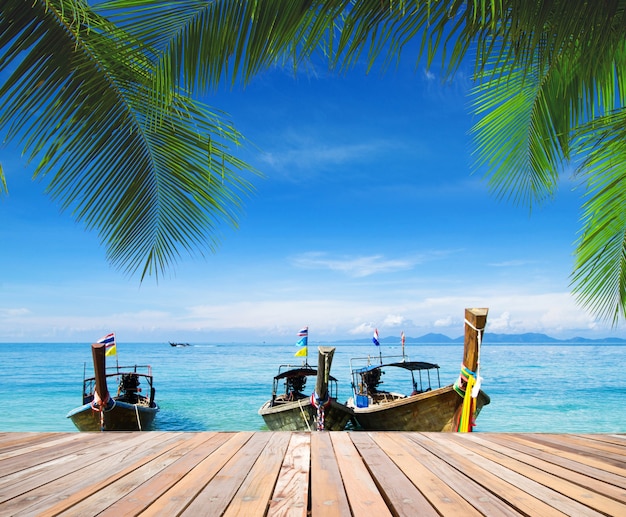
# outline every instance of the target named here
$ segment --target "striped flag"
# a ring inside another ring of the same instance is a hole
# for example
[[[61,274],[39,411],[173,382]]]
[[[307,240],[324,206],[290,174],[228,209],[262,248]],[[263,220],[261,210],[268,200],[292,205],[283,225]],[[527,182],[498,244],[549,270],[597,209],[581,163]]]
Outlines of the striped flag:
[[[302,327],[304,328],[300,329],[297,335],[301,338],[296,343],[297,346],[306,347],[308,343],[308,327]],[[306,354],[301,354],[304,355]]]
[[[380,345],[379,340],[379,336],[377,328],[376,330],[375,328],[374,333],[372,339],[373,343],[377,346],[379,346]]]
[[[96,343],[105,344],[105,356],[109,356],[116,355],[116,348],[115,333],[110,333],[98,340]]]
[[[405,344],[405,335],[403,331],[401,333],[401,343],[403,347]]]

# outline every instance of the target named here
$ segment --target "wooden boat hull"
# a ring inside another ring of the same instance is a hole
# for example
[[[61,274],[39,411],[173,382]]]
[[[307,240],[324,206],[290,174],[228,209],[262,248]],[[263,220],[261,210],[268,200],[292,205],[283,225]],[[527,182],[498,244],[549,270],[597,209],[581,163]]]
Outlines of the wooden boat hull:
[[[67,417],[70,418],[79,431],[146,431],[151,430],[155,416],[159,409],[158,406],[150,407],[138,404],[131,404],[117,400],[115,404],[110,410],[103,411],[104,419],[104,429],[101,428],[101,413],[93,409],[90,403],[85,404],[69,412]]]
[[[451,385],[393,401],[373,404],[365,408],[353,408],[355,420],[363,430],[400,431],[439,432],[449,432],[455,430],[455,415],[464,402]],[[483,406],[489,404],[490,400],[486,393],[480,391],[476,405],[476,417]]]
[[[311,403],[310,398],[303,398],[298,400],[271,406],[271,401],[267,401],[258,411],[263,418],[269,430],[276,431],[315,431],[317,427],[317,409]],[[324,429],[330,431],[339,431],[343,430],[353,415],[353,410],[331,398],[330,405],[324,409]]]

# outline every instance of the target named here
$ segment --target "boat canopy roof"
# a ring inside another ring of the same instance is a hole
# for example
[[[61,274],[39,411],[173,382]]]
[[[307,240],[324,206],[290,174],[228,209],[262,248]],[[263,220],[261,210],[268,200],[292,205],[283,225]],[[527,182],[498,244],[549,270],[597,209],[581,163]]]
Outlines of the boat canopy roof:
[[[421,370],[438,369],[439,365],[433,363],[418,361],[402,361],[400,362],[395,362],[383,364],[374,365],[370,365],[365,367],[359,368],[354,370],[355,373],[363,373],[374,370],[379,369],[383,369],[387,367],[397,367],[412,371]]]
[[[309,376],[317,376],[317,370],[309,367],[302,367],[283,371],[273,378],[277,380],[294,377]],[[331,375],[329,375],[329,380],[337,382],[337,379]]]

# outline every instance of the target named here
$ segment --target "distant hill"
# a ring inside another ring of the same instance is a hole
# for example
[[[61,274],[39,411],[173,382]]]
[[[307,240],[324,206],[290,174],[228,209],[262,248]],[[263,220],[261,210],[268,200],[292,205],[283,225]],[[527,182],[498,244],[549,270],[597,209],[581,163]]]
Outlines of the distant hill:
[[[606,338],[592,339],[577,337],[565,339],[559,339],[540,333],[504,334],[491,333],[487,331],[484,335],[483,343],[490,344],[552,344],[626,344],[626,339],[618,338]],[[406,344],[444,344],[463,343],[464,337],[451,338],[445,335],[436,333],[429,333],[419,337],[406,337]],[[399,344],[400,340],[399,336],[379,338],[381,344],[395,345]],[[340,341],[343,343],[372,343],[371,338],[360,338],[349,341]]]

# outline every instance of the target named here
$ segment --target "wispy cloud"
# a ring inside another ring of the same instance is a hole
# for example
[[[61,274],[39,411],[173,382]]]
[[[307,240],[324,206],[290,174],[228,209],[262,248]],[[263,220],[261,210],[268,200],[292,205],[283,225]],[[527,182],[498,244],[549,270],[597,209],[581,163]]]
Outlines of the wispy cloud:
[[[306,141],[293,141],[290,145],[261,154],[261,162],[281,172],[288,172],[294,169],[303,170],[320,170],[349,163],[360,163],[370,160],[375,156],[398,148],[398,144],[390,141],[378,140],[354,143],[347,142],[334,144],[310,140]]]
[[[520,259],[512,260],[490,263],[488,265],[492,267],[500,267],[504,268],[515,267],[521,267],[537,263],[537,261],[524,260]]]
[[[409,270],[422,261],[422,259],[417,257],[406,259],[388,259],[381,255],[376,255],[352,257],[345,257],[333,258],[322,252],[309,252],[292,257],[291,261],[294,266],[307,269],[324,269],[333,271],[343,273],[351,277],[359,278],[381,273],[390,273]]]

